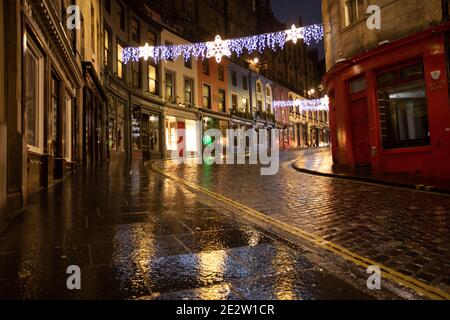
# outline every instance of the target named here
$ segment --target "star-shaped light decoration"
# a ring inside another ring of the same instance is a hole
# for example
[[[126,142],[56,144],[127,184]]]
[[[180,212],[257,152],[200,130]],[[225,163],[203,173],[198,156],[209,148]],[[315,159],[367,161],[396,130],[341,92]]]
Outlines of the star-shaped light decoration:
[[[285,31],[287,35],[286,41],[292,41],[295,45],[299,39],[304,39],[304,29],[300,27],[301,28],[298,28],[294,25],[291,26],[293,27],[289,30],[287,30]]]
[[[210,58],[214,56],[216,58],[217,64],[221,62],[223,56],[231,56],[231,52],[229,46],[229,42],[226,40],[222,40],[220,36],[218,35],[217,35],[214,42],[208,42],[206,43],[207,49],[206,58]]]
[[[140,50],[139,57],[142,58],[142,57],[147,61],[149,57],[152,57],[153,59],[154,51],[154,47],[148,45],[150,44],[146,43],[145,46],[141,47]]]

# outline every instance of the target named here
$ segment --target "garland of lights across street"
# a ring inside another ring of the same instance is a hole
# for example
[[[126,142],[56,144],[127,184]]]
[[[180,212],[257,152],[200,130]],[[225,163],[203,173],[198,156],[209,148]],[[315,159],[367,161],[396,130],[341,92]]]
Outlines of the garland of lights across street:
[[[147,43],[141,47],[127,47],[123,49],[123,62],[126,64],[130,62],[137,62],[142,58],[146,61],[151,57],[156,64],[162,61],[173,61],[182,57],[187,62],[191,57],[197,60],[202,59],[209,59],[214,57],[217,63],[221,63],[223,56],[230,57],[233,53],[240,57],[245,50],[250,54],[254,52],[262,53],[265,49],[270,49],[273,51],[284,48],[287,42],[292,41],[295,45],[299,40],[303,40],[308,46],[313,42],[317,43],[323,39],[324,33],[323,25],[318,24],[302,27],[297,27],[294,25],[288,30],[227,40],[223,40],[218,34],[214,41],[189,44],[156,46],[151,46]],[[321,99],[307,100],[283,101],[274,101],[274,107],[299,107],[303,111],[328,111],[329,99],[326,97]]]

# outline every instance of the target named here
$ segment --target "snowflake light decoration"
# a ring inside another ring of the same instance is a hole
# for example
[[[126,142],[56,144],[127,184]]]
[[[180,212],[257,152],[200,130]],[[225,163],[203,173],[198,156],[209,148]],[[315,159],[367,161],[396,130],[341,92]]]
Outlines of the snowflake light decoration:
[[[226,40],[222,40],[220,36],[218,35],[217,35],[214,42],[208,42],[206,43],[207,49],[206,58],[216,57],[217,64],[221,62],[223,56],[231,56],[231,52],[229,46],[229,42]]]
[[[299,39],[304,39],[304,28],[298,28],[294,25],[291,26],[293,27],[289,30],[286,30],[286,32],[287,36],[286,41],[292,41],[295,45]]]

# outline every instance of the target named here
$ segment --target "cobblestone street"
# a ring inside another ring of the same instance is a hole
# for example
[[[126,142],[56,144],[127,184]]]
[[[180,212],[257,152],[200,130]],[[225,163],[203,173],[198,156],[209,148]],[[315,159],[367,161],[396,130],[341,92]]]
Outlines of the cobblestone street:
[[[153,173],[149,175],[140,162],[125,168],[119,163],[111,163],[99,170],[76,173],[44,194],[33,196],[26,211],[14,221],[0,239],[0,297],[8,299],[18,298],[47,299],[374,299],[363,287],[356,288],[328,272],[309,258],[311,252],[291,244],[272,234],[227,217],[220,211],[201,202],[194,193],[177,187]],[[67,268],[70,264],[80,266],[82,276],[82,290],[71,291],[66,288]]]
[[[450,197],[436,194],[309,175],[294,171],[289,164],[298,157],[302,155],[302,151],[282,153],[283,166],[275,177],[260,175],[258,166],[205,166],[187,165],[178,167],[169,162],[164,163],[164,171],[182,178],[247,206],[273,218],[304,230],[387,267],[444,291],[450,292]]]

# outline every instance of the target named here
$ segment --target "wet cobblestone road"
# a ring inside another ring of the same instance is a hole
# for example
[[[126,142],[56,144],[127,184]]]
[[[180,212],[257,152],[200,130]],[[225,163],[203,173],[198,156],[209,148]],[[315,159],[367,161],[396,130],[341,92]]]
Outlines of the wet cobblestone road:
[[[302,156],[302,151],[283,153],[281,157],[284,164],[276,176],[261,176],[259,166],[221,166],[191,165],[177,166],[170,162],[162,163],[163,171],[171,175],[176,176],[243,204],[264,214],[297,227],[343,247],[412,278],[450,293],[450,197],[442,195],[309,175],[294,171],[289,165],[290,161]]]
[[[325,270],[311,258],[312,254],[309,250],[289,243],[274,235],[233,219],[207,204],[191,191],[181,188],[136,164],[131,168],[118,163],[111,163],[98,169],[76,173],[45,193],[32,196],[27,210],[16,219],[0,237],[0,298],[7,299],[372,299],[371,295]],[[321,203],[325,196],[333,197],[331,186],[324,188],[318,198],[316,193],[325,182],[318,180],[317,184],[306,186],[307,194],[286,192],[299,184],[292,171],[282,173],[273,180],[264,181],[252,176],[252,168],[218,168],[217,172],[195,168],[169,168],[185,176],[209,186],[218,182],[217,190],[250,202],[257,208],[270,209],[279,214],[283,212],[294,221],[307,213],[304,200],[311,196],[308,206],[316,216],[315,225],[329,231],[330,218],[323,214],[334,210],[330,202]],[[81,268],[81,290],[69,291],[66,285],[66,268],[74,264]],[[282,201],[290,199],[292,203],[281,205]],[[358,220],[351,219],[356,229]],[[335,226],[336,233],[341,227]]]

